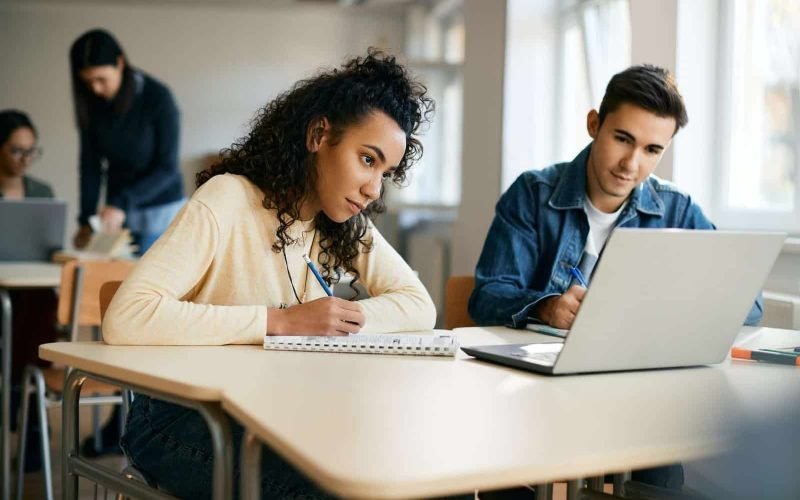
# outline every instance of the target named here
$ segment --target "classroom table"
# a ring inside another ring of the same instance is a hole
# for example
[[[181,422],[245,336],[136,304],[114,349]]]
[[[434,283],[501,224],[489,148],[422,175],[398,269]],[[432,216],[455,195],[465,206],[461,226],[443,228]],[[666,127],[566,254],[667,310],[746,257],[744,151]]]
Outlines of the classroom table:
[[[2,325],[0,325],[0,338],[2,338],[2,366],[1,370],[2,386],[0,397],[0,417],[2,421],[0,429],[0,493],[0,498],[10,498],[10,406],[12,349],[13,345],[11,332],[12,322],[12,308],[9,290],[20,289],[55,288],[59,286],[61,265],[43,262],[0,262],[0,306],[2,310]]]
[[[270,362],[260,364],[254,377],[260,384],[241,384],[226,391],[223,407],[256,436],[329,491],[346,498],[396,498],[453,494],[478,489],[488,489],[591,477],[711,456],[726,451],[752,420],[754,408],[742,407],[737,379],[765,375],[765,370],[741,372],[737,369],[766,368],[771,382],[799,396],[792,401],[800,407],[800,371],[789,367],[740,367],[738,362],[692,368],[550,377],[472,359],[462,353],[453,361],[391,357],[309,354],[299,363],[294,352],[270,356]],[[553,341],[551,337],[498,327],[455,329],[463,345]],[[751,341],[767,330],[744,329],[742,335]],[[246,462],[242,470],[251,477],[259,468]],[[244,449],[243,456],[255,461],[259,456]],[[252,480],[242,488],[254,492]],[[286,373],[281,377],[270,376],[276,372]]]
[[[774,412],[800,405],[800,372],[795,368],[729,360],[719,365],[677,369],[553,377],[535,374],[474,360],[460,353],[456,358],[265,351],[259,346],[185,347],[112,346],[83,342],[42,345],[39,352],[43,358],[77,367],[77,378],[89,374],[106,381],[210,403],[215,401],[249,431],[243,467],[244,491],[251,492],[258,479],[256,444],[264,442],[326,490],[338,496],[357,498],[397,498],[442,495],[595,476],[711,456],[730,450],[739,435]],[[537,334],[499,328],[455,330],[463,345],[551,339]],[[759,328],[744,328],[738,341],[769,346],[771,337],[800,339],[800,333]],[[757,394],[765,382],[789,396],[778,404],[770,404]],[[76,422],[68,420],[65,410],[65,435]]]
[[[78,476],[84,477],[124,494],[135,498],[160,499],[173,498],[140,482],[130,481],[117,472],[87,460],[79,455],[79,404],[81,387],[87,376],[146,395],[192,408],[202,415],[209,427],[214,455],[212,499],[229,500],[233,495],[233,456],[230,444],[232,439],[228,418],[220,408],[225,388],[236,379],[225,374],[237,371],[237,356],[242,351],[252,351],[258,346],[114,346],[98,342],[62,342],[40,345],[39,354],[42,359],[73,367],[65,382],[62,409],[62,477],[63,499],[78,499]]]

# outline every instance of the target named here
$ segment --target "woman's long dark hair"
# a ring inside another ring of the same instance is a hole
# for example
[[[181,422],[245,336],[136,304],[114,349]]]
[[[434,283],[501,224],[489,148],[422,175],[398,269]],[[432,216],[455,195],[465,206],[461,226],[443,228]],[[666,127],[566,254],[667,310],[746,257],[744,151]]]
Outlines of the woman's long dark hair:
[[[76,119],[79,129],[85,130],[88,126],[91,113],[93,106],[99,103],[101,99],[94,95],[80,78],[79,72],[85,68],[108,65],[116,66],[120,56],[124,64],[121,86],[112,102],[113,110],[120,115],[129,110],[136,92],[134,77],[134,71],[126,57],[122,48],[110,32],[100,29],[93,29],[83,34],[73,42],[70,52],[71,77]]]
[[[331,123],[331,137],[335,144],[348,127],[357,123],[371,112],[380,111],[393,119],[405,133],[407,142],[404,156],[392,174],[392,181],[399,186],[405,181],[407,170],[421,157],[423,149],[416,135],[422,123],[429,122],[434,111],[434,102],[427,94],[425,86],[413,79],[395,57],[371,48],[367,56],[352,59],[339,68],[323,72],[312,78],[301,81],[259,110],[249,134],[222,152],[222,160],[197,175],[197,186],[201,185],[217,174],[230,173],[244,175],[265,193],[263,208],[276,210],[279,224],[273,251],[278,252],[295,241],[287,233],[288,227],[299,218],[300,207],[314,185],[313,155],[308,151],[306,139],[309,124],[324,117]],[[366,210],[343,223],[334,222],[321,212],[316,216],[315,225],[320,236],[320,262],[323,276],[330,282],[339,270],[354,274],[354,282],[360,277],[353,264],[360,251],[371,251],[372,241],[365,238],[369,220],[385,209],[381,198],[372,203]]]

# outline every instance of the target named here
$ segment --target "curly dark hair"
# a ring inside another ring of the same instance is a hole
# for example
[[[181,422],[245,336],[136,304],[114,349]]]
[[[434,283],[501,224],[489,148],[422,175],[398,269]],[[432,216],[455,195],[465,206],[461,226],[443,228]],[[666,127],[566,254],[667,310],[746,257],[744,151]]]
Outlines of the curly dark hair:
[[[301,205],[313,188],[315,177],[313,154],[308,151],[306,139],[309,124],[326,117],[331,127],[331,143],[338,142],[348,127],[358,123],[372,112],[379,111],[392,118],[406,134],[406,152],[390,178],[399,188],[405,182],[407,170],[422,156],[423,148],[416,135],[421,125],[430,122],[434,111],[434,102],[427,94],[426,87],[411,77],[406,69],[392,56],[371,47],[366,57],[357,57],[346,62],[341,68],[324,71],[311,78],[299,82],[258,111],[248,135],[221,152],[221,160],[197,175],[197,186],[201,185],[216,175],[231,173],[245,176],[265,193],[263,208],[276,210],[279,223],[273,251],[279,252],[296,241],[287,234],[287,230],[299,217]],[[315,225],[320,236],[320,262],[323,277],[330,283],[338,275],[337,269],[351,273],[354,277],[351,287],[360,277],[353,264],[360,251],[369,252],[372,248],[372,240],[365,237],[370,220],[384,210],[382,187],[380,197],[362,212],[343,223],[334,222],[322,212],[316,215]]]

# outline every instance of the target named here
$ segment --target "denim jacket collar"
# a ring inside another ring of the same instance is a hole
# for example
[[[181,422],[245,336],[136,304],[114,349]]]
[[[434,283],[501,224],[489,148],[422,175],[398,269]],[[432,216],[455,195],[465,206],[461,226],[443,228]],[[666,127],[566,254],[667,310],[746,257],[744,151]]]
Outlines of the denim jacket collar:
[[[548,202],[549,206],[557,210],[578,209],[583,210],[587,191],[586,184],[586,171],[588,159],[592,144],[590,144],[578,154],[566,167],[563,174],[558,181],[554,191]],[[663,216],[665,210],[663,201],[649,182],[646,180],[635,188],[629,199],[629,207],[640,212],[657,216]]]

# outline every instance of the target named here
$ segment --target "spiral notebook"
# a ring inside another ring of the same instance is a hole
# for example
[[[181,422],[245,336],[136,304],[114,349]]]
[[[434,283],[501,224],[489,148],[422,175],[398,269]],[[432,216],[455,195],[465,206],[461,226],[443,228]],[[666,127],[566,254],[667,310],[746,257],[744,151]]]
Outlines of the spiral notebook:
[[[459,344],[455,336],[447,334],[352,334],[348,336],[265,336],[263,346],[266,350],[284,350],[359,353],[408,355],[443,356],[454,356],[458,350]]]

